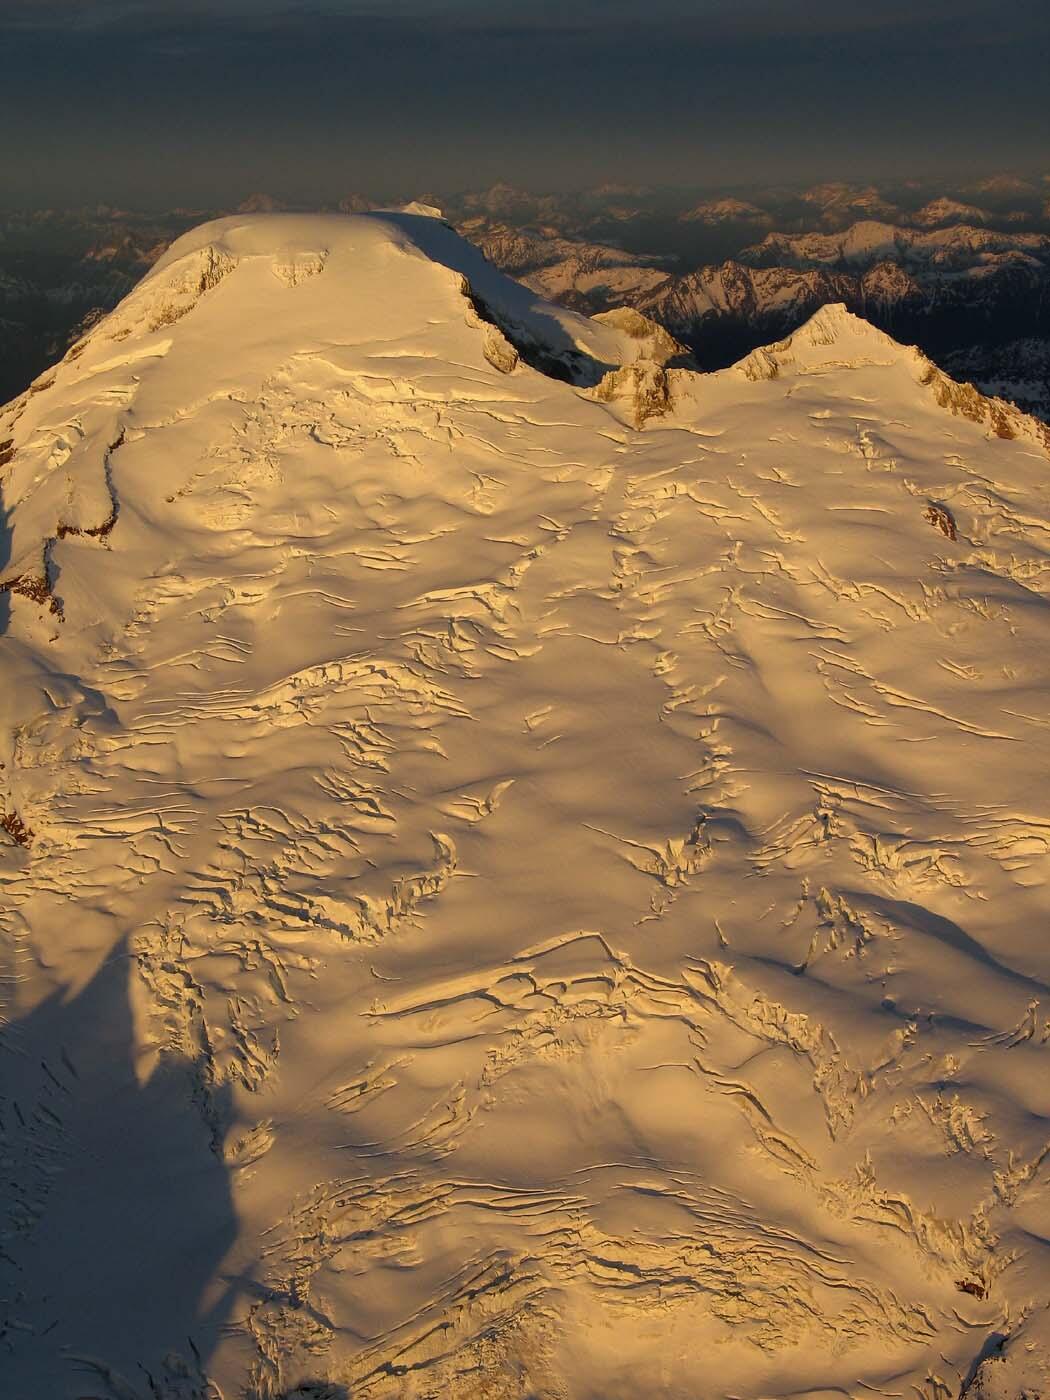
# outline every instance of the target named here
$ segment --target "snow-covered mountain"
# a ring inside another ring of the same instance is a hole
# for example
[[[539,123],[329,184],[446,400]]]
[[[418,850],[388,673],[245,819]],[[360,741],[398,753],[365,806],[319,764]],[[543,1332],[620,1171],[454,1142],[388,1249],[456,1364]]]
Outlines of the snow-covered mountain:
[[[820,305],[837,298],[902,341],[916,342],[937,359],[988,364],[980,386],[989,393],[1026,380],[1027,369],[1011,362],[1012,346],[1020,342],[1050,344],[1050,273],[1047,181],[996,176],[974,191],[940,180],[907,180],[868,186],[832,182],[801,191],[787,186],[748,190],[649,189],[619,184],[568,192],[534,193],[498,183],[489,189],[446,193],[406,192],[419,205],[441,207],[449,221],[503,269],[546,297],[588,314],[654,297],[647,311],[659,317],[661,302],[676,316],[695,298],[698,316],[675,323],[707,368],[724,367],[758,345],[791,332]],[[178,234],[220,211],[0,210],[0,399],[11,397],[61,354],[89,322],[112,309]],[[288,206],[272,191],[242,199],[236,212],[303,212],[315,206]],[[327,206],[352,215],[390,206],[357,190]],[[1017,402],[1050,417],[1050,382],[1041,381]],[[740,268],[778,268],[778,276],[755,280]],[[719,310],[705,309],[710,286]],[[826,271],[834,278],[792,276]]]
[[[634,311],[583,318],[506,279],[438,219],[409,214],[313,217],[273,214],[222,219],[180,238],[139,286],[0,416],[0,932],[4,954],[4,1394],[13,1398],[398,1397],[487,1400],[865,1394],[1003,1398],[1046,1393],[1050,1222],[1048,686],[1050,682],[1050,432],[833,304],[792,335],[713,375],[682,368],[680,346]]]
[[[750,325],[760,318],[778,318],[785,327],[830,302],[844,299],[852,290],[851,280],[833,270],[746,266],[732,259],[720,265],[703,267],[688,275],[668,277],[651,293],[638,299],[638,305],[680,334],[698,335],[709,317],[734,317]]]
[[[802,194],[803,201],[819,212],[820,221],[825,227],[836,228],[848,227],[859,219],[879,220],[892,219],[901,212],[876,186],[858,186],[840,182],[832,182],[815,185]]]

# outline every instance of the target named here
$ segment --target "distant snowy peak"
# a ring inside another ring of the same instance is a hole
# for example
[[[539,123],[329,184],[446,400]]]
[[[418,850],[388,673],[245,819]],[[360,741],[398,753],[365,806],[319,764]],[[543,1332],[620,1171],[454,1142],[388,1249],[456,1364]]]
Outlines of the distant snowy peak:
[[[1042,234],[1002,232],[960,224],[920,231],[873,220],[862,220],[839,233],[769,234],[760,243],[742,251],[740,260],[753,266],[834,267],[863,267],[891,258],[920,266],[971,265],[1004,256],[1050,258],[1050,237]]]
[[[376,207],[376,203],[368,196],[360,192],[355,191],[346,195],[339,201],[338,206],[340,212],[346,214],[356,214],[370,212]]]
[[[849,280],[831,268],[801,269],[777,267],[750,267],[730,259],[722,264],[705,266],[692,273],[664,281],[650,294],[639,298],[636,304],[644,312],[664,324],[676,335],[686,338],[706,317],[728,315],[750,319],[772,315],[796,319],[810,314],[825,303],[843,299],[850,289]]]
[[[244,199],[238,207],[237,212],[243,214],[271,213],[282,211],[287,208],[286,204],[280,199],[266,192],[255,192]]]
[[[652,186],[611,181],[607,181],[584,192],[584,198],[600,200],[613,200],[625,198],[643,199],[652,195]]]
[[[1038,188],[1032,181],[1011,173],[1001,173],[983,179],[973,184],[970,188],[973,193],[999,198],[1022,198],[1034,195],[1038,192]]]
[[[875,186],[862,187],[841,183],[829,183],[815,186],[805,192],[802,197],[805,202],[821,209],[821,221],[825,226],[835,228],[847,226],[860,216],[872,219],[895,220],[899,213],[897,206],[886,200]]]
[[[701,223],[706,225],[715,226],[734,222],[771,224],[771,218],[764,210],[754,204],[734,198],[724,198],[712,200],[702,201],[679,216],[681,223]]]
[[[508,184],[498,182],[486,190],[472,193],[466,196],[464,202],[468,209],[481,210],[494,216],[525,218],[536,215],[550,200]]]
[[[912,222],[920,227],[931,228],[952,224],[967,224],[971,225],[987,223],[992,216],[989,211],[972,204],[963,203],[948,197],[940,197],[928,203],[912,216]]]
[[[511,276],[519,278],[539,294],[552,301],[605,306],[621,304],[659,285],[668,274],[656,265],[657,259],[606,245],[562,238],[554,229],[544,227],[517,229],[503,223],[492,225],[481,218],[460,224],[460,232],[471,239],[492,263]]]

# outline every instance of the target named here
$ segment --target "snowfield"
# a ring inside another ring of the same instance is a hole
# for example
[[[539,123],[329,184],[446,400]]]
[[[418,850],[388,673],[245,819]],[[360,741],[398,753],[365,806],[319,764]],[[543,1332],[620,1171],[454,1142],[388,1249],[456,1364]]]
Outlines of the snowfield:
[[[870,1396],[1002,1400],[1048,1393],[1050,1262],[1050,429],[965,387],[836,305],[729,370],[696,374],[667,334],[630,311],[588,320],[504,278],[438,219],[421,215],[233,216],[182,237],[124,302],[0,418],[0,945],[3,951],[0,1363],[8,1398],[598,1400]]]

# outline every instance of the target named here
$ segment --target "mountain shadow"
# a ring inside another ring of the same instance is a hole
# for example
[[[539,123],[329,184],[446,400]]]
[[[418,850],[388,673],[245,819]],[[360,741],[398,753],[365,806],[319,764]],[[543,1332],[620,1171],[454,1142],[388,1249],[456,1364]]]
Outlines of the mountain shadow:
[[[125,942],[113,950],[87,985],[71,997],[57,991],[24,1018],[1,1025],[0,1054],[0,1218],[4,1225],[0,1258],[0,1351],[4,1400],[110,1400],[163,1400],[209,1394],[202,1371],[229,1315],[232,1298],[220,1268],[237,1232],[228,1171],[211,1149],[208,1130],[193,1100],[189,1062],[166,1056],[151,1070],[138,1060],[129,993],[130,960]]]

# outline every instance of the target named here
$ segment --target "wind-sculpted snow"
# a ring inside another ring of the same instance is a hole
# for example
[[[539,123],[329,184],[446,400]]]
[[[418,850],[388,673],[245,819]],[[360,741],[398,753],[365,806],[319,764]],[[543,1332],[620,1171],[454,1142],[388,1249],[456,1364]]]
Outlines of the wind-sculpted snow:
[[[1050,680],[1050,463],[1040,426],[963,388],[839,307],[827,307],[797,334],[714,376],[675,367],[675,344],[629,313],[588,322],[504,280],[435,218],[232,218],[190,234],[45,380],[1,414],[0,867],[3,951],[4,1395],[46,1397],[450,1397],[829,1396],[1011,1397],[1045,1390],[1050,1082],[1048,695]]]

